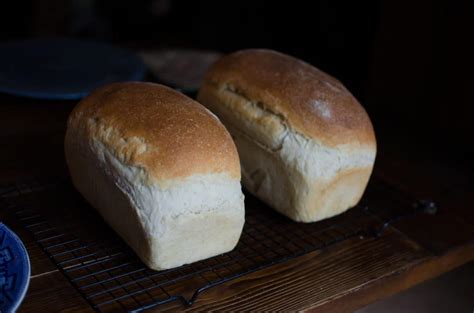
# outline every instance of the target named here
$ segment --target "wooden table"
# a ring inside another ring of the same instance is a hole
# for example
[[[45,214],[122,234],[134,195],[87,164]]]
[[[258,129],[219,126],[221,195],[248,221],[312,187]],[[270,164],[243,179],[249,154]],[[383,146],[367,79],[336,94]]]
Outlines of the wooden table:
[[[400,154],[379,154],[375,173],[417,197],[434,199],[442,209],[437,215],[414,217],[391,226],[380,238],[361,240],[356,238],[342,242],[325,250],[316,251],[295,259],[245,276],[204,292],[193,306],[188,308],[176,301],[155,310],[169,309],[234,311],[259,310],[273,311],[308,310],[327,312],[348,312],[439,275],[474,259],[474,236],[473,185],[463,174],[429,161],[415,161]],[[66,170],[62,148],[66,119],[75,102],[48,102],[0,96],[0,183],[17,182],[30,177],[64,174]],[[29,234],[15,225],[9,225],[19,234],[28,249],[32,265],[32,275],[28,292],[20,312],[93,311],[89,305],[35,243]]]

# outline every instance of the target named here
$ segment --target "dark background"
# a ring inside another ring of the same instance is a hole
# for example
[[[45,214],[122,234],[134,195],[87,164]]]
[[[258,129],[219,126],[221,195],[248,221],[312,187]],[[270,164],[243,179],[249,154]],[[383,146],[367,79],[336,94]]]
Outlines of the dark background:
[[[207,49],[229,52],[245,48],[272,48],[301,58],[341,80],[366,108],[374,123],[381,151],[395,152],[422,162],[443,162],[472,175],[473,116],[474,50],[471,43],[474,39],[474,9],[471,1],[412,1],[404,3],[399,1],[249,1],[195,1],[173,0],[136,1],[116,0],[78,0],[3,1],[0,13],[0,41],[43,36],[71,36],[103,41],[132,48],[156,48],[177,47]]]

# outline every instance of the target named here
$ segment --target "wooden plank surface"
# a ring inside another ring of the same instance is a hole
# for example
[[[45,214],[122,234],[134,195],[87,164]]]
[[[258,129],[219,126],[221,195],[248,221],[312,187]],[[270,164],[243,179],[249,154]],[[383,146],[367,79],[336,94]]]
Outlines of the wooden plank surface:
[[[356,309],[399,292],[407,289],[417,284],[440,275],[466,263],[466,260],[474,260],[474,243],[471,243],[451,251],[441,256],[428,258],[424,259],[419,262],[400,271],[395,272],[370,283],[359,287],[341,297],[334,299],[314,308],[312,311],[317,312],[352,312]]]
[[[416,217],[397,223],[378,239],[351,239],[324,250],[311,253],[290,261],[245,276],[204,292],[193,306],[187,308],[177,301],[155,309],[218,310],[299,310],[312,309],[324,312],[347,312],[431,278],[474,259],[474,251],[472,183],[460,173],[435,164],[410,160],[402,155],[388,155],[380,154],[376,166],[377,173],[401,188],[419,197],[427,197],[436,200],[440,207],[439,215]],[[29,177],[42,177],[66,173],[62,147],[66,118],[73,106],[74,102],[46,102],[2,96],[0,103],[0,183],[20,181]],[[28,234],[12,221],[11,228],[15,230],[25,243],[31,258],[33,276],[25,301],[20,310],[25,312],[58,311],[91,311],[91,307],[56,268]],[[0,218],[5,216],[0,210]]]
[[[30,284],[27,295],[18,312],[94,312],[94,311],[73,287],[70,284],[60,272],[55,271],[50,273],[48,272],[41,275],[37,275],[30,280]]]
[[[222,287],[210,290],[203,294],[189,310],[206,311],[212,310],[221,311],[294,311],[318,306],[349,293],[356,289],[403,270],[428,258],[428,254],[415,244],[401,237],[394,231],[389,231],[380,238],[376,239],[354,239],[321,251],[314,252],[301,257],[296,260],[278,265],[270,269],[258,272],[229,283]],[[159,307],[156,311],[178,309],[182,308],[177,302],[166,306]]]

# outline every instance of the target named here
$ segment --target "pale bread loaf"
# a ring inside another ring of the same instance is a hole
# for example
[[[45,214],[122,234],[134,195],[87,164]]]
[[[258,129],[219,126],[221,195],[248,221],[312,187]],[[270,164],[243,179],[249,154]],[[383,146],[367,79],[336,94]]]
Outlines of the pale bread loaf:
[[[65,143],[66,158],[74,185],[79,191],[150,268],[159,270],[171,268],[203,259],[232,250],[238,241],[244,222],[244,198],[241,191],[239,158],[234,143],[225,128],[215,116],[195,101],[167,87],[149,83],[116,83],[101,88],[80,102],[69,117]]]
[[[376,141],[371,121],[363,108],[351,94],[339,81],[310,65],[295,58],[271,50],[243,50],[224,57],[215,63],[208,72],[198,95],[198,101],[217,114],[234,138],[241,160],[243,184],[249,191],[280,212],[297,221],[308,222],[316,221],[336,215],[357,204],[363,194],[372,171],[376,153]]]

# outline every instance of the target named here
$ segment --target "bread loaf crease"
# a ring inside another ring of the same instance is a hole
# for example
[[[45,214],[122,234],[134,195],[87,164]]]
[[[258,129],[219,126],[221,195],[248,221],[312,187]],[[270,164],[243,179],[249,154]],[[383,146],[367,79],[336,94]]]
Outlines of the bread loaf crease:
[[[217,62],[209,71],[198,94],[198,100],[216,114],[226,126],[233,137],[240,155],[243,183],[246,188],[278,211],[297,221],[310,222],[336,215],[355,205],[360,199],[371,174],[376,152],[375,138],[370,120],[361,106],[338,81],[305,63],[290,57],[269,50],[244,50],[225,57]]]

